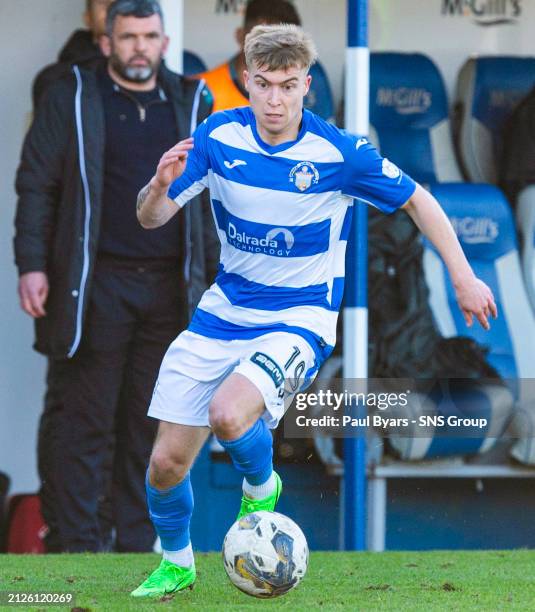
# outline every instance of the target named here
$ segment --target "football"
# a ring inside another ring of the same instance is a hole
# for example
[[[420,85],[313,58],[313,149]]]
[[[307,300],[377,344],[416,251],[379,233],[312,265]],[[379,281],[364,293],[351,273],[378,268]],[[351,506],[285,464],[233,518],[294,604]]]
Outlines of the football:
[[[273,598],[285,594],[299,583],[307,570],[309,552],[306,538],[297,524],[286,516],[275,512],[259,511],[241,518],[232,525],[225,537],[222,550],[224,566],[229,579],[238,589],[251,596],[262,598]]]

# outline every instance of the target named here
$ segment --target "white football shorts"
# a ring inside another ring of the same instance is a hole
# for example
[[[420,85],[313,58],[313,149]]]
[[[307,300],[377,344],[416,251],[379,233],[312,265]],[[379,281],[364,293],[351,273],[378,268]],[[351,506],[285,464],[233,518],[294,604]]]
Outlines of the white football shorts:
[[[222,340],[206,337],[187,330],[175,339],[164,356],[147,415],[164,421],[193,426],[209,426],[209,404],[219,385],[232,373],[238,373],[244,376],[258,388],[264,398],[265,410],[262,418],[270,428],[275,428],[284,414],[285,406],[289,406],[294,395],[308,386],[317,374],[315,354],[309,343],[296,333],[274,332],[246,340]]]

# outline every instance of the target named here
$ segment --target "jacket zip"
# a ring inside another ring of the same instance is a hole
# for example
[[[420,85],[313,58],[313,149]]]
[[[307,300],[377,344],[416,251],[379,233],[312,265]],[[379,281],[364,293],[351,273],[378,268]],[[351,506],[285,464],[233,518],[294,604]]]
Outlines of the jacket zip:
[[[84,225],[83,248],[83,262],[82,271],[79,288],[77,292],[73,291],[73,297],[77,297],[78,301],[77,307],[75,336],[67,357],[72,358],[77,350],[81,341],[82,331],[82,321],[84,298],[89,269],[89,234],[91,214],[91,204],[89,187],[86,168],[82,119],[81,108],[81,102],[83,86],[81,75],[78,66],[74,65],[73,68],[77,83],[77,87],[75,97],[75,108],[76,128],[78,140],[79,165],[84,195],[85,212]]]
[[[114,83],[114,91],[122,94],[133,102],[136,106],[138,111],[140,122],[145,122],[147,112],[147,108],[152,105],[167,102],[167,98],[163,90],[164,89],[159,88],[159,100],[153,100],[149,101],[146,105],[142,105],[136,97],[132,95],[126,90],[122,88],[118,85]]]
[[[193,290],[191,280],[191,265],[192,255],[191,232],[191,217],[190,206],[185,206],[185,233],[186,253],[184,265],[184,277],[186,284],[188,296],[188,302],[190,313],[193,309]],[[205,81],[201,79],[197,87],[194,97],[190,121],[190,136],[193,135],[198,123],[198,112],[200,101],[200,97],[205,85]]]

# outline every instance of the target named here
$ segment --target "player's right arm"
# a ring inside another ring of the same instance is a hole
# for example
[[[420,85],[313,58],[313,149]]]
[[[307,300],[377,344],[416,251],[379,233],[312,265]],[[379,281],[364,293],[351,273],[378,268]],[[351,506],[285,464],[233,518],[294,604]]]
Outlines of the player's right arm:
[[[142,188],[138,195],[137,202],[137,216],[140,223],[145,229],[153,229],[163,225],[178,212],[179,208],[174,201],[168,197],[168,191],[171,184],[183,174],[186,168],[188,155],[193,148],[193,137],[181,141],[164,153],[159,162],[155,174],[146,186]]]

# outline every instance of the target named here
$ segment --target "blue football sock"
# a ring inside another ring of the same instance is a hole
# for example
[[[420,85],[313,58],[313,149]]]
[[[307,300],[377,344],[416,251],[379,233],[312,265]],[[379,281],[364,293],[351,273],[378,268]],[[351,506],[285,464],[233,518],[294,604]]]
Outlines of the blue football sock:
[[[161,540],[162,549],[169,551],[177,551],[186,547],[190,542],[190,532],[189,528],[194,504],[189,472],[179,484],[164,490],[158,490],[150,484],[147,470],[146,481],[146,491],[150,517],[156,531]]]
[[[243,474],[247,482],[252,485],[260,485],[266,482],[271,476],[273,469],[273,439],[270,431],[263,420],[259,419],[249,430],[239,438],[234,440],[222,440],[218,438],[219,443],[226,449],[229,454],[236,469]]]

